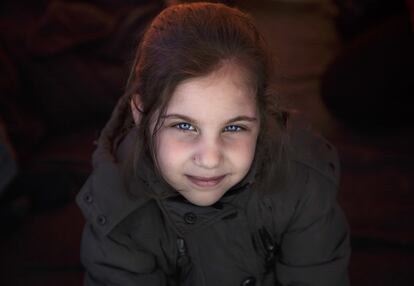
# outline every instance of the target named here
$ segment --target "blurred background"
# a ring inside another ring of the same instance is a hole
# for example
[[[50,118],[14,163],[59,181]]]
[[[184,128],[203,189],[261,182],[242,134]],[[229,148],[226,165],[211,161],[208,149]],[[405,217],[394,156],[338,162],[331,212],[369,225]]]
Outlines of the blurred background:
[[[52,0],[20,1],[2,0],[0,8],[0,285],[82,285],[82,268],[79,261],[79,245],[84,220],[73,199],[91,170],[90,159],[94,144],[118,97],[122,94],[135,48],[147,24],[164,7],[181,1],[107,0],[75,1]],[[353,252],[349,271],[352,285],[414,285],[413,267],[414,251],[414,122],[412,116],[414,46],[414,2],[410,0],[265,0],[256,1],[230,0],[221,2],[238,7],[252,15],[276,56],[274,89],[284,106],[301,114],[309,126],[327,138],[337,147],[342,163],[342,175],[339,201],[346,213],[351,228]]]

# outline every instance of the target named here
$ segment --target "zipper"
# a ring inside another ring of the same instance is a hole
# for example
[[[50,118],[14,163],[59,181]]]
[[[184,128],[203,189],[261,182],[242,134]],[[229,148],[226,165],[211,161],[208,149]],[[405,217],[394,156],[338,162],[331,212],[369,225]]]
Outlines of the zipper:
[[[188,256],[187,249],[185,241],[182,237],[178,237],[176,242],[177,248],[177,252],[176,269],[176,273],[178,284],[179,285],[185,285],[185,281],[186,281],[190,272],[192,266],[190,257]]]
[[[272,237],[265,227],[263,227],[258,230],[260,239],[265,251],[265,273],[268,273],[274,269],[276,256],[277,246]]]

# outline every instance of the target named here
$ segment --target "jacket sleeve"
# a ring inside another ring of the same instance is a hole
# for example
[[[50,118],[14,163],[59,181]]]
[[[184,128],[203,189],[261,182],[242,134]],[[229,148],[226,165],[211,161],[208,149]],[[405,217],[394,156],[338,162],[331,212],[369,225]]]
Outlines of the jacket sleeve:
[[[113,286],[117,285],[128,286],[137,285],[156,286],[166,285],[166,280],[165,276],[157,266],[155,257],[151,254],[140,250],[133,246],[133,242],[128,236],[115,238],[112,234],[105,235],[101,235],[95,232],[93,226],[87,223],[84,229],[81,246],[81,261],[85,269],[84,286],[96,286],[100,285]]]
[[[348,226],[344,214],[336,201],[337,186],[316,171],[309,168],[307,173],[304,191],[294,207],[294,214],[282,238],[280,249],[280,258],[276,263],[276,274],[280,283],[286,286],[342,286],[349,285],[347,269],[350,253]]]

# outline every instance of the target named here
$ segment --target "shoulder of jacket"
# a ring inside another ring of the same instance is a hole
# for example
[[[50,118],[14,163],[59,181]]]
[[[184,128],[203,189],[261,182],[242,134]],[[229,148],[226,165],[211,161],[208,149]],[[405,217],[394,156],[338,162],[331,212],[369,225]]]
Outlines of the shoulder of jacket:
[[[298,129],[290,130],[289,134],[288,145],[287,143],[289,156],[292,160],[314,170],[337,186],[339,185],[340,173],[340,166],[338,154],[334,146],[323,137],[309,129]]]
[[[330,209],[336,197],[339,185],[339,176],[340,170],[338,156],[334,147],[325,139],[309,130],[300,129],[300,130],[291,131],[289,137],[289,142],[287,143],[289,162],[287,166],[288,170],[286,181],[281,184],[279,188],[273,188],[266,193],[258,200],[260,207],[254,213],[259,217],[258,224],[262,223],[274,233],[280,235],[289,228],[292,222],[299,217],[304,217],[309,216],[309,219],[313,219]]]
[[[98,233],[104,236],[108,234],[129,215],[149,202],[150,198],[144,195],[138,196],[134,196],[127,192],[119,167],[115,162],[107,162],[99,164],[87,180],[76,197],[76,202],[81,210],[86,221],[91,224]],[[145,188],[144,183],[137,180],[133,180],[131,188],[138,189]]]

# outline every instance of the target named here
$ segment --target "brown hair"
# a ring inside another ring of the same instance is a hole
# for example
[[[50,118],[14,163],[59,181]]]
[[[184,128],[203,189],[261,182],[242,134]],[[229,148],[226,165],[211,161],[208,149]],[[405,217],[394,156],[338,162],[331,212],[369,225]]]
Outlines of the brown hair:
[[[160,117],[165,111],[170,98],[178,84],[187,79],[206,75],[219,68],[224,61],[232,61],[247,71],[248,77],[256,92],[256,100],[260,114],[261,123],[259,136],[256,149],[255,164],[259,183],[265,183],[274,177],[281,162],[283,132],[285,124],[285,117],[278,107],[275,96],[269,92],[269,79],[272,69],[272,60],[264,40],[254,25],[252,19],[246,14],[237,9],[220,4],[206,3],[191,3],[171,6],[160,13],[153,21],[145,33],[139,45],[126,89],[126,95],[133,99],[138,94],[142,106],[142,110],[136,158],[135,162],[140,161],[141,157],[151,155],[152,162],[156,167],[154,145],[156,132],[162,123]],[[151,131],[150,124],[155,117],[156,122],[155,132]]]

